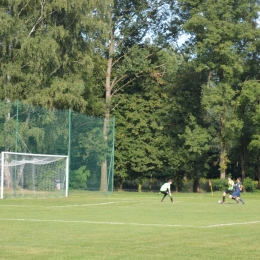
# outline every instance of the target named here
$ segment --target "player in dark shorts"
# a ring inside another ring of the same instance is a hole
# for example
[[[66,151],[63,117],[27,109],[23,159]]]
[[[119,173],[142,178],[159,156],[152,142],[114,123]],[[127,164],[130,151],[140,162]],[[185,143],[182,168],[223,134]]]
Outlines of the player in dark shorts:
[[[162,203],[164,199],[168,194],[170,197],[172,203],[173,201],[173,197],[172,199],[170,185],[172,184],[172,180],[170,179],[168,182],[163,184],[160,189],[160,193],[164,194],[163,199],[162,197],[161,201]]]
[[[234,181],[230,178],[232,177],[228,177],[228,186],[227,191],[226,189],[223,193],[223,197],[222,204],[226,203],[225,202],[225,197],[227,193],[231,199],[232,197],[232,195],[234,191]]]
[[[245,203],[240,197],[240,192],[242,191],[243,187],[241,182],[241,178],[237,178],[236,184],[235,186],[235,190],[233,194],[232,195],[232,199],[235,199],[238,204],[239,202],[239,201],[243,203],[241,204],[245,204]]]

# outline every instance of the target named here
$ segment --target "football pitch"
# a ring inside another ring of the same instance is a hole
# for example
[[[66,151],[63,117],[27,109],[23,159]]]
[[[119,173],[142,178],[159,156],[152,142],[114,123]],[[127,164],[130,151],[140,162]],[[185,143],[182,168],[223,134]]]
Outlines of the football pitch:
[[[107,196],[83,191],[71,191],[68,198],[54,199],[8,199],[0,200],[0,239],[1,249],[0,260],[26,259],[39,260],[53,259],[58,260],[104,259],[108,260],[127,259],[135,260],[160,259],[260,259],[260,194],[243,193],[241,197],[245,200],[245,205],[237,204],[227,197],[224,205],[218,204],[218,200],[222,198],[222,193],[206,194],[179,193],[173,194],[174,202],[172,204],[168,196],[163,203],[159,202],[162,196],[156,193],[116,192],[111,196]]]

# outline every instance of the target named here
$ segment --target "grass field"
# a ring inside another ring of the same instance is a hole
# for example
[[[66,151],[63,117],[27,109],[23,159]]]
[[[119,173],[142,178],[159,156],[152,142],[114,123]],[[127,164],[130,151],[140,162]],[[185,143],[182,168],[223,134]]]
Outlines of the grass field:
[[[233,259],[260,259],[260,194],[242,194],[246,205],[238,204],[226,197],[227,203],[223,205],[216,203],[222,197],[221,193],[217,193],[212,197],[210,193],[204,194],[174,194],[174,204],[167,197],[163,203],[159,202],[162,196],[155,193],[115,192],[112,196],[106,197],[99,194],[71,191],[69,198],[55,199],[8,199],[0,200],[0,260],[23,259],[43,260],[50,259],[61,260],[102,259],[115,260],[136,259]]]

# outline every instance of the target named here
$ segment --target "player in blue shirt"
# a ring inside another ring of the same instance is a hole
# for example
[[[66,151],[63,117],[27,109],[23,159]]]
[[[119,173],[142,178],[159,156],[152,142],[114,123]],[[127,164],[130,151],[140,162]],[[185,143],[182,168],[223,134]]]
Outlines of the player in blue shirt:
[[[238,204],[239,202],[239,201],[243,203],[241,204],[245,204],[245,203],[240,197],[240,192],[242,191],[243,187],[241,182],[241,178],[237,178],[237,180],[235,186],[235,190],[233,194],[232,195],[232,199],[235,199]]]

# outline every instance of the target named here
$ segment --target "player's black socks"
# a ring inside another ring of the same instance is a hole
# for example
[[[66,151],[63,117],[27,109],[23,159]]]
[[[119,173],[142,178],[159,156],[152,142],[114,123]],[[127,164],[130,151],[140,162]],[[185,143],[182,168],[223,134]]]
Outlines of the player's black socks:
[[[225,196],[223,196],[223,202],[225,202]]]

